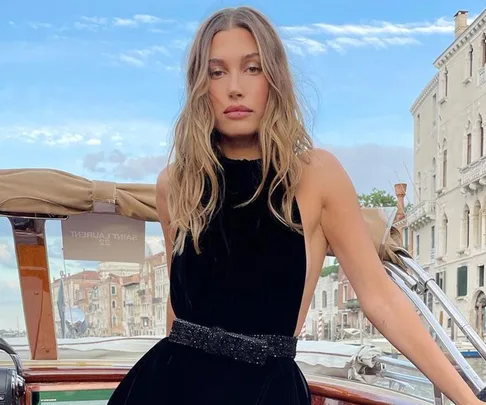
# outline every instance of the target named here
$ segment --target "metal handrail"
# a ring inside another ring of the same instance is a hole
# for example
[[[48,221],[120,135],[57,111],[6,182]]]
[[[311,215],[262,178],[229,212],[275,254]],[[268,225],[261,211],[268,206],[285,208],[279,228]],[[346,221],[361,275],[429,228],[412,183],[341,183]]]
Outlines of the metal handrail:
[[[405,257],[401,257],[408,268],[417,276],[427,289],[431,291],[431,292],[444,308],[444,309],[479,353],[482,358],[486,360],[486,344],[480,337],[471,325],[467,321],[466,319],[438,285],[433,277],[418,265],[413,259]]]
[[[412,259],[403,255],[400,255],[406,269],[390,262],[384,262],[384,267],[397,286],[401,289],[417,308],[431,328],[436,338],[442,345],[461,375],[476,393],[482,390],[486,385],[483,381],[465,359],[455,344],[448,336],[446,332],[424,302],[420,295],[429,290],[442,305],[451,318],[459,327],[482,356],[486,359],[486,345],[480,338],[471,326],[437,284],[434,278],[424,270]],[[437,391],[434,399],[436,404],[443,404],[442,396],[437,395]],[[408,270],[411,274],[407,273]]]

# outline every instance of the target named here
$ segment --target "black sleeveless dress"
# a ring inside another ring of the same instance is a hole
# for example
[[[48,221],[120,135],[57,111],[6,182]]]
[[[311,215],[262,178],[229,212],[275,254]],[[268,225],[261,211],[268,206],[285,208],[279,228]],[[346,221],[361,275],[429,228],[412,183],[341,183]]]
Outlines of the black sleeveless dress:
[[[189,239],[182,255],[175,256],[172,263],[170,285],[171,302],[176,317],[205,326],[219,326],[228,331],[243,334],[271,334],[294,336],[305,283],[306,263],[305,245],[303,236],[280,223],[267,208],[268,185],[256,200],[247,206],[235,208],[237,204],[247,201],[254,193],[261,179],[261,160],[234,160],[223,157],[225,188],[223,204],[202,236],[201,245],[202,253],[197,255]],[[247,363],[226,357],[209,354],[201,350],[171,342],[164,338],[139,360],[112,395],[108,405],[160,404],[166,405],[310,405],[311,397],[308,384],[293,358],[271,358],[263,365]],[[275,202],[282,198],[281,189],[274,193]],[[301,219],[295,202],[295,219]]]

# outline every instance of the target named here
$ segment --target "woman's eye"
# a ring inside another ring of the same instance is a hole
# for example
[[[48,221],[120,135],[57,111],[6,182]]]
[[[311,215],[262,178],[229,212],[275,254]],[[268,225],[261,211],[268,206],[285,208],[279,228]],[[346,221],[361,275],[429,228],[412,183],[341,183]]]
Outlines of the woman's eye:
[[[256,66],[251,66],[247,68],[250,73],[259,73],[261,70],[261,68]]]
[[[213,77],[220,77],[223,73],[222,71],[218,70],[216,71],[214,71],[210,72],[210,76]]]

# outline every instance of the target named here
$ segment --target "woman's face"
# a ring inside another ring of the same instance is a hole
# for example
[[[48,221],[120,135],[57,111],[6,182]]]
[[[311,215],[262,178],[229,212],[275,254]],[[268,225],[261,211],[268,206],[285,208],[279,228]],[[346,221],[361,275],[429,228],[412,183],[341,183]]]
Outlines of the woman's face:
[[[261,61],[256,42],[250,32],[240,27],[218,32],[213,39],[210,51],[209,68],[209,77],[210,83],[209,94],[216,118],[216,129],[224,135],[230,137],[236,137],[253,135],[257,132],[267,104],[269,89],[269,84],[262,70]]]

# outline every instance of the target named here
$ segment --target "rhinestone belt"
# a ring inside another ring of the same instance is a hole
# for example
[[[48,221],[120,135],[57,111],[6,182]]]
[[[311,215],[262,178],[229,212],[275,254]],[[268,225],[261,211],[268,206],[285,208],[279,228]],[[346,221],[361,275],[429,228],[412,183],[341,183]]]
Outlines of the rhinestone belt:
[[[180,319],[175,319],[170,333],[168,337],[169,341],[177,343],[202,350],[207,353],[229,357],[235,360],[264,365],[269,357],[284,357],[295,358],[296,354],[297,338],[295,337],[279,335],[246,335],[229,332],[219,327],[208,327],[196,324]]]

